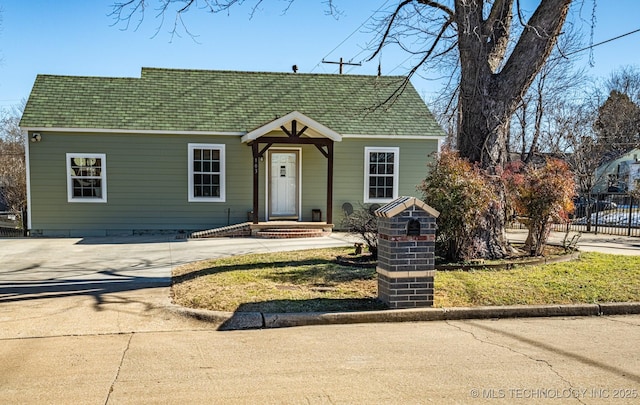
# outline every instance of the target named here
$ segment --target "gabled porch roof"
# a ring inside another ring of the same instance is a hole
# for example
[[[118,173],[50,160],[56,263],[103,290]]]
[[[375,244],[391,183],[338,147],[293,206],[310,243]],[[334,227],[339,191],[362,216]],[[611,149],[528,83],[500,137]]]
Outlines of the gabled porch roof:
[[[292,111],[284,116],[267,123],[245,134],[240,140],[244,143],[249,143],[276,130],[281,130],[290,136],[285,126],[293,124],[289,127],[293,128],[294,123],[304,125],[300,131],[292,130],[299,133],[293,135],[297,137],[303,134],[307,137],[315,138],[322,137],[327,138],[335,142],[340,142],[342,139],[342,135],[312,119],[297,111]]]
[[[292,144],[313,144],[327,160],[327,201],[326,205],[327,223],[331,224],[332,218],[333,178],[334,142],[342,140],[342,136],[337,132],[325,126],[297,111],[292,111],[284,116],[273,120],[255,129],[250,131],[241,138],[242,142],[247,144],[252,148],[253,162],[253,223],[258,224],[259,196],[259,165],[258,161],[272,145],[281,143]],[[260,150],[260,143],[267,144]]]

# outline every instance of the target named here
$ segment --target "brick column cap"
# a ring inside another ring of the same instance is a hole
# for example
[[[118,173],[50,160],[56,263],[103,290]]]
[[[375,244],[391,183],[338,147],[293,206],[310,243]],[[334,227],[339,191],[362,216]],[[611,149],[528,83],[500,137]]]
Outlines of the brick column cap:
[[[405,210],[415,206],[425,211],[436,219],[440,214],[437,210],[415,197],[401,196],[381,207],[374,212],[375,216],[390,218],[395,216]]]

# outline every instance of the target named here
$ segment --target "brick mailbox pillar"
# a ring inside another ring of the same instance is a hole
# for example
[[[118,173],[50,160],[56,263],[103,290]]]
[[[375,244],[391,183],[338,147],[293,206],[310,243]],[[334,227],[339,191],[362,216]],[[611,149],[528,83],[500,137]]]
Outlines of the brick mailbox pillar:
[[[378,298],[389,305],[390,309],[425,307],[433,306],[434,286],[435,242],[436,222],[439,212],[415,197],[400,197],[395,200],[376,210],[375,214],[378,218],[378,264],[377,268],[378,280]]]

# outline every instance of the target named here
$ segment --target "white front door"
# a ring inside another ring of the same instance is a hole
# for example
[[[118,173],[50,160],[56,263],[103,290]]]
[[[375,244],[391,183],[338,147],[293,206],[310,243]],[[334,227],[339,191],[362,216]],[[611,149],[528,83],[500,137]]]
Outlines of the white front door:
[[[270,219],[298,219],[298,192],[299,188],[298,163],[298,151],[275,151],[270,153],[269,190],[269,215]]]

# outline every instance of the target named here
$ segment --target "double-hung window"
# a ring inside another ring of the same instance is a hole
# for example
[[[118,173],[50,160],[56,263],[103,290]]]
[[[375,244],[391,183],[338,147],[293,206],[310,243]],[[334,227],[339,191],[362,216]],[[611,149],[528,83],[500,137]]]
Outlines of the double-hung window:
[[[189,188],[188,201],[193,202],[225,202],[225,145],[221,144],[188,144],[189,164],[189,177],[188,184]]]
[[[107,202],[106,177],[106,154],[66,153],[67,181],[67,186],[68,202]]]
[[[395,147],[365,147],[365,180],[364,203],[380,203],[389,202],[398,196],[399,166],[399,148]]]

